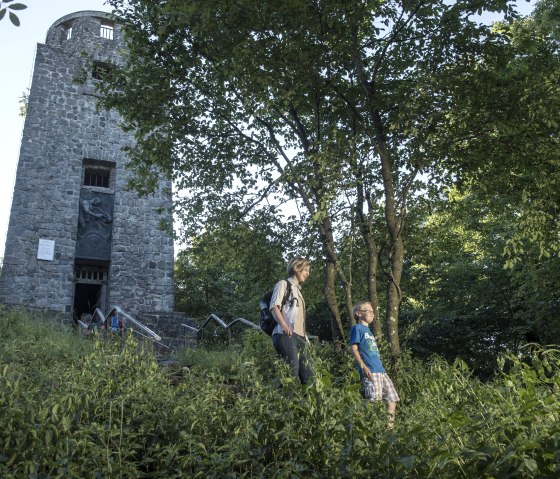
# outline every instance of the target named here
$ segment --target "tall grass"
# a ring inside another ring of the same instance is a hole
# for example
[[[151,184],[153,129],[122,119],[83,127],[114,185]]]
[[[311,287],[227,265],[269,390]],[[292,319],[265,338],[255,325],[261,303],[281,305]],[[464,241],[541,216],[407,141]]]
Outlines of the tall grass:
[[[164,368],[130,337],[124,339],[82,338],[57,329],[56,323],[30,318],[21,313],[0,312],[0,478],[75,478],[294,477],[432,477],[436,478],[511,477],[558,477],[560,472],[559,379],[560,353],[555,349],[534,349],[523,359],[504,356],[501,371],[494,381],[483,383],[474,378],[463,363],[448,364],[435,357],[427,364],[405,357],[398,373],[392,372],[401,397],[395,428],[387,431],[384,405],[365,403],[359,392],[360,385],[349,355],[333,350],[329,345],[315,345],[312,350],[317,381],[305,388],[294,382],[274,354],[269,338],[259,333],[246,333],[242,343],[219,351],[195,350],[180,353],[181,368]]]

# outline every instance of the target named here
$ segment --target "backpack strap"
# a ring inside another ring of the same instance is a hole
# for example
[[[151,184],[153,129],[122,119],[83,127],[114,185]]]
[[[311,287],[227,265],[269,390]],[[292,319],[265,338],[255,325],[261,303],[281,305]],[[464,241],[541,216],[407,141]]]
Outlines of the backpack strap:
[[[285,293],[281,304],[280,309],[282,309],[284,305],[288,300],[291,292],[291,284],[289,280],[286,280],[287,285]]]

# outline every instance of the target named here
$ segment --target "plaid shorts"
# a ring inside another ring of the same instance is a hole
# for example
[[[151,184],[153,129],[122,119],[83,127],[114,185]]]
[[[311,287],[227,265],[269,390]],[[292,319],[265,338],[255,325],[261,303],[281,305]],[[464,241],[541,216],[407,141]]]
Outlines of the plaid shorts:
[[[372,401],[375,401],[383,399],[387,402],[397,402],[400,400],[392,381],[386,373],[373,373],[373,382],[364,376],[363,380],[364,394],[366,398]]]

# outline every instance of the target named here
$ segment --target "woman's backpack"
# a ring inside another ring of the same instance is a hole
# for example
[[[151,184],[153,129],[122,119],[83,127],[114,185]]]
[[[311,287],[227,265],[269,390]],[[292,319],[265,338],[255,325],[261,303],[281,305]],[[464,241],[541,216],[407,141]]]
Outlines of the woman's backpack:
[[[278,324],[272,314],[270,310],[270,303],[272,296],[273,290],[268,290],[259,301],[260,309],[260,326],[262,331],[271,336],[274,329]],[[286,281],[287,285],[285,294],[281,303],[281,309],[288,299],[291,292],[291,285],[290,281]]]

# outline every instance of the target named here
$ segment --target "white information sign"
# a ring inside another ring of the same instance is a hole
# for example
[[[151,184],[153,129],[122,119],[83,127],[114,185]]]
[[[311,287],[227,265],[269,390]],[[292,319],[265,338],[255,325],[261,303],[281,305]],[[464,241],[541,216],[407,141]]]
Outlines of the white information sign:
[[[55,240],[39,239],[38,251],[37,255],[37,259],[42,260],[53,261],[54,257]]]

